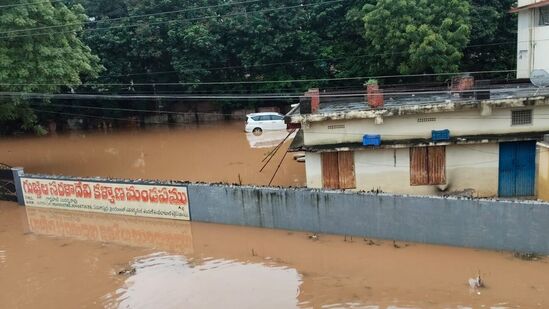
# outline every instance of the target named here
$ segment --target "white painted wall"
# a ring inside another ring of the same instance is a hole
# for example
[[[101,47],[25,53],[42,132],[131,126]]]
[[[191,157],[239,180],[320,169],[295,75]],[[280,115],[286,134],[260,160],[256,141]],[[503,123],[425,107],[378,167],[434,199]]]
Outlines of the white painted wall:
[[[449,129],[452,136],[498,134],[543,131],[549,131],[549,106],[535,106],[533,113],[533,125],[511,126],[511,109],[494,109],[491,115],[484,117],[480,115],[480,111],[474,111],[452,112],[391,117],[385,118],[383,124],[375,124],[373,119],[362,119],[333,121],[313,122],[307,126],[303,126],[305,145],[316,145],[346,143],[361,143],[364,134],[381,134],[383,140],[401,140],[417,138],[431,138],[431,130]],[[418,118],[429,118],[430,116],[437,119],[433,122],[418,122]],[[338,129],[327,129],[335,124],[344,124],[344,128]]]
[[[518,0],[518,7],[521,7],[527,5],[532,4],[536,2],[536,0]]]
[[[307,152],[305,155],[305,167],[307,187],[310,188],[322,188],[321,156],[320,153],[315,153]]]
[[[451,145],[446,147],[446,166],[447,186],[441,186],[441,190],[436,186],[410,186],[410,161],[408,148],[392,149],[367,149],[355,152],[355,169],[357,189],[367,191],[379,189],[384,192],[403,194],[419,194],[440,195],[468,189],[474,189],[474,196],[488,197],[497,195],[498,179],[499,145],[495,143],[489,144],[463,145]],[[311,188],[322,188],[322,182],[320,153],[307,153],[306,162],[307,186]]]
[[[540,16],[539,15],[539,9],[530,9],[518,12],[517,57],[517,78],[529,78],[532,70],[537,69],[546,69],[549,73],[549,26],[543,26],[539,25]],[[524,0],[519,2],[518,7],[542,1],[541,0]]]
[[[533,12],[530,10],[526,10],[518,12],[518,21],[517,44],[517,78],[529,78],[532,70],[532,62],[531,64],[532,56],[531,57],[532,50],[532,44],[530,32],[532,25],[533,20],[531,16]]]

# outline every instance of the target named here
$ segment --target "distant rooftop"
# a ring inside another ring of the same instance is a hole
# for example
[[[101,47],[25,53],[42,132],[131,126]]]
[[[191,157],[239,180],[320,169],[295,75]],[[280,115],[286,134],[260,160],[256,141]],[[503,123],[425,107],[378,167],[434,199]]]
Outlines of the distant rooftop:
[[[424,112],[451,111],[468,106],[474,107],[483,102],[487,102],[495,104],[511,104],[520,99],[543,99],[549,96],[549,88],[538,88],[528,83],[523,84],[491,85],[489,89],[478,88],[461,92],[452,91],[447,89],[441,90],[412,90],[384,89],[384,107],[372,109],[366,102],[366,90],[364,93],[320,92],[320,105],[318,111],[312,114],[300,115],[298,107],[288,114],[293,123],[303,121],[320,121],[330,119],[372,118],[378,115],[389,116]],[[489,99],[476,99],[479,94],[486,96],[489,94]]]

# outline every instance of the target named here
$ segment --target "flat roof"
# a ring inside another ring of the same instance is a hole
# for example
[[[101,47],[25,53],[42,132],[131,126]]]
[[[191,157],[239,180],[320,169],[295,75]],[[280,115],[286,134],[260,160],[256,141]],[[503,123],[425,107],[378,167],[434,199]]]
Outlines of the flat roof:
[[[532,9],[542,7],[549,5],[549,0],[544,0],[530,4],[518,7],[512,8],[509,11],[509,13],[517,13],[523,10]]]
[[[298,107],[287,114],[287,123],[317,122],[331,120],[340,120],[363,119],[382,117],[393,117],[414,114],[425,114],[478,109],[482,103],[498,108],[509,107],[519,107],[529,105],[549,105],[549,88],[537,88],[530,84],[521,84],[510,87],[472,90],[468,93],[468,97],[460,96],[450,90],[440,91],[416,92],[384,93],[384,106],[380,108],[371,108],[366,102],[366,94],[362,94],[326,100],[321,94],[319,110],[311,114],[300,114]],[[475,92],[490,92],[490,99],[481,100],[474,97]]]

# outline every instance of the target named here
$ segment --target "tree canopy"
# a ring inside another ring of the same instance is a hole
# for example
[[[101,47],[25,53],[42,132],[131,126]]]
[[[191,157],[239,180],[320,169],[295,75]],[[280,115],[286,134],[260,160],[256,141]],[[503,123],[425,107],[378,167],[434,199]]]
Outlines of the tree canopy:
[[[285,92],[300,93],[310,87],[335,88],[361,87],[364,80],[354,79],[326,82],[321,80],[298,83],[291,81],[298,79],[354,78],[359,76],[514,69],[516,17],[506,13],[513,0],[262,0],[226,1],[210,0],[67,0],[15,6],[0,9],[0,91],[45,92],[49,93],[71,91],[109,94],[126,93],[164,94],[179,93],[232,93]],[[32,127],[35,118],[23,99],[4,101],[0,104],[0,120],[23,120],[26,128]],[[126,103],[113,101],[78,102],[108,107],[129,107]],[[131,103],[133,108],[149,108],[143,101]],[[99,116],[109,112],[96,111],[88,111]],[[234,81],[249,81],[255,83],[239,84]],[[239,106],[250,102],[230,102]],[[92,84],[78,87],[83,82]]]
[[[364,36],[369,46],[369,52],[373,54],[371,65],[375,73],[393,72],[401,74],[455,72],[459,70],[460,62],[463,56],[463,50],[469,41],[470,29],[469,15],[470,7],[468,1],[458,0],[380,0],[375,4],[365,4],[364,9],[365,15],[363,19],[365,28]]]
[[[80,84],[82,76],[96,76],[100,69],[99,58],[92,53],[90,48],[83,43],[77,36],[77,31],[82,29],[82,23],[88,21],[84,8],[80,5],[69,7],[59,2],[51,3],[43,0],[32,5],[16,5],[0,9],[0,92],[47,93],[54,93],[65,87],[75,87]],[[22,96],[17,98],[0,98],[0,124],[11,122],[21,122],[24,129],[40,129],[36,125],[36,117],[28,103]],[[36,29],[31,31],[25,29]]]

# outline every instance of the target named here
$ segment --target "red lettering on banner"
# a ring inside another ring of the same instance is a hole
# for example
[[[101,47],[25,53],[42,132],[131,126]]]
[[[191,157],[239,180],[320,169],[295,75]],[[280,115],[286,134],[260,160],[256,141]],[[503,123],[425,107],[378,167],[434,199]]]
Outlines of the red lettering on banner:
[[[49,186],[51,194],[55,196],[58,196],[57,185],[56,187],[56,182],[53,181],[49,183]]]
[[[128,187],[130,188],[126,188],[126,195],[127,201],[139,201],[140,199],[140,192],[133,186]]]
[[[123,188],[118,187],[114,189],[115,195],[116,202],[117,201],[125,201],[126,199],[125,195],[124,190]]]
[[[94,199],[98,199],[97,200],[101,199],[101,185],[99,184],[97,184],[93,186],[93,195]]]
[[[77,198],[82,198],[83,196],[83,185],[80,181],[76,183],[75,188],[75,193]]]
[[[159,197],[157,188],[154,188],[150,190],[150,194],[149,198],[151,203],[158,203],[159,201]]]
[[[181,191],[176,188],[156,187],[150,186],[141,190],[138,185],[112,184],[106,184],[96,183],[91,185],[80,181],[69,183],[62,181],[50,181],[46,183],[26,179],[21,182],[25,194],[32,194],[40,198],[44,196],[65,197],[70,198],[102,200],[107,201],[111,204],[118,202],[137,202],[153,204],[162,204],[187,205],[188,201],[187,193]]]
[[[44,195],[49,195],[49,192],[47,184],[40,184],[41,192]]]
[[[88,198],[89,200],[92,196],[92,193],[91,186],[87,184],[84,184],[83,187],[83,198]]]
[[[32,189],[30,184],[28,180],[24,180],[22,184],[23,189],[25,193],[31,193],[31,191]]]
[[[147,190],[142,190],[141,193],[141,201],[144,202],[149,202],[149,191]]]
[[[163,204],[167,204],[169,201],[169,196],[167,188],[162,188],[160,191],[159,202]]]
[[[172,188],[174,189],[169,190],[170,195],[169,202],[172,204],[180,205],[184,205],[187,204],[187,198],[185,193],[181,192],[179,192],[176,188]]]

